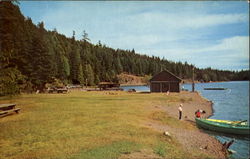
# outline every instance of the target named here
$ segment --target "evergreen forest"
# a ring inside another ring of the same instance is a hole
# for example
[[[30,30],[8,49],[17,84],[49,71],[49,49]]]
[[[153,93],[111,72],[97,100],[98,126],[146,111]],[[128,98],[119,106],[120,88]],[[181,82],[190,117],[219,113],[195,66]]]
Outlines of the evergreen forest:
[[[87,33],[83,31],[82,40],[75,40],[76,31],[72,31],[72,37],[67,37],[57,32],[57,30],[46,30],[43,22],[36,24],[32,22],[31,18],[23,16],[18,6],[17,2],[4,1],[0,1],[0,78],[0,95],[17,94],[21,91],[31,91],[44,89],[47,83],[53,82],[55,79],[60,81],[64,84],[78,84],[92,86],[96,85],[100,82],[118,82],[117,74],[118,75],[124,72],[138,76],[152,76],[164,69],[173,73],[183,79],[192,79],[193,67],[195,74],[195,80],[207,82],[210,81],[249,80],[249,70],[235,71],[218,70],[209,68],[203,69],[198,68],[191,64],[171,61],[157,57],[137,54],[135,50],[124,50],[111,48],[101,43],[100,41],[96,44],[91,43]]]

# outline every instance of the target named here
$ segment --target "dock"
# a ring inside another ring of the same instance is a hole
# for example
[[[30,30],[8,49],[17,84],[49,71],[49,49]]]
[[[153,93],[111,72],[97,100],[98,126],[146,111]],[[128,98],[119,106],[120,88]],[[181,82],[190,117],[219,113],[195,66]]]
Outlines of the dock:
[[[228,88],[204,88],[204,90],[226,90]]]

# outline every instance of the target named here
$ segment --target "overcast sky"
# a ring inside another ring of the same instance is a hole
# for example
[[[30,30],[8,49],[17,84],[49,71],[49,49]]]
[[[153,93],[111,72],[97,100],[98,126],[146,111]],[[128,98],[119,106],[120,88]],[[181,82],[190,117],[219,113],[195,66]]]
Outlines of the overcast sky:
[[[196,1],[158,1],[154,2],[150,1],[95,1],[91,2],[71,1],[21,1],[19,5],[22,13],[32,19],[35,24],[41,21],[45,22],[45,28],[49,30],[56,28],[58,32],[70,37],[72,36],[72,31],[76,30],[76,38],[80,39],[84,29],[87,32],[92,43],[96,44],[99,40],[104,44],[113,48],[128,49],[132,50],[134,48],[137,53],[156,56],[177,62],[187,62],[201,68],[209,67],[226,70],[234,70],[249,69],[249,4],[245,1]]]

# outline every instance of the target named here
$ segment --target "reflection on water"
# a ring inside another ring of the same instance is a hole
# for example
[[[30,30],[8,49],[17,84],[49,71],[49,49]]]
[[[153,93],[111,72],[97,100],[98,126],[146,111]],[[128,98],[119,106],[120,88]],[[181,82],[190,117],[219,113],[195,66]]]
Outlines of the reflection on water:
[[[146,91],[144,92],[149,91],[150,91],[150,88],[147,86],[122,86],[121,88],[125,89],[124,90],[124,91],[128,91],[130,89],[135,89],[137,91]]]

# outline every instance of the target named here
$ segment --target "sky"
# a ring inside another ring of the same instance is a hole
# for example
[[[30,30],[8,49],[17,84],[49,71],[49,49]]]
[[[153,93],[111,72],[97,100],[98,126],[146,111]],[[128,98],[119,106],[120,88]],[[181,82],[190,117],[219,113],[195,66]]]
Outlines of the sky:
[[[81,39],[84,29],[88,34],[92,44],[97,44],[99,40],[104,44],[115,49],[119,48],[121,49],[130,50],[134,49],[136,53],[152,56],[157,56],[175,62],[186,62],[200,68],[205,68],[209,67],[222,70],[236,70],[249,69],[249,3],[246,1],[148,1],[52,1],[21,1],[19,5],[21,11],[24,16],[30,17],[35,24],[42,21],[45,23],[45,28],[49,30],[56,29],[60,33],[70,37],[73,35],[73,29],[76,33],[76,39]]]

